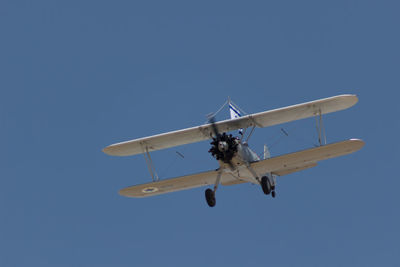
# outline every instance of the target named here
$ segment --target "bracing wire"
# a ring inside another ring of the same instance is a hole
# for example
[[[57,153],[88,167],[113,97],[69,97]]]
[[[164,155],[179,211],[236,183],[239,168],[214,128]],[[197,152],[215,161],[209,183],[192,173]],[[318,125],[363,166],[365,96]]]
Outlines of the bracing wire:
[[[212,113],[207,117],[215,117],[228,103],[228,101],[224,101],[226,102],[219,108],[217,112]],[[208,120],[207,123],[209,122]]]
[[[185,156],[184,156],[186,148],[184,148],[180,151],[182,152],[176,151],[175,152],[177,155],[171,158],[170,163],[160,172],[162,177],[166,177],[165,176],[171,168],[173,166],[177,163],[178,159],[184,160],[185,158]]]
[[[229,98],[229,102],[233,104],[236,108],[238,108],[240,112],[241,112],[245,115],[248,115],[248,113],[242,109],[235,103],[230,99]]]

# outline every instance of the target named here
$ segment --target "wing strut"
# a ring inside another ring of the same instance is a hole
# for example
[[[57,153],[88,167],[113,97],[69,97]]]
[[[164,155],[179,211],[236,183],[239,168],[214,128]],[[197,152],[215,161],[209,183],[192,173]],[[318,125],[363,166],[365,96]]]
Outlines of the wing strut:
[[[251,130],[250,134],[248,135],[245,142],[249,142],[248,141],[253,133],[256,126],[257,125],[254,125]]]
[[[319,110],[318,115],[317,113],[315,117],[316,119],[316,126],[318,133],[318,138],[319,144],[320,146],[325,145],[327,144],[326,135],[325,129],[323,123],[321,110]],[[323,137],[324,144],[322,144],[322,139]]]
[[[153,165],[152,158],[151,160],[150,154],[146,145],[146,150],[143,154],[145,158],[146,162],[147,165],[150,173],[152,177],[153,182],[159,181],[159,178],[157,173]]]

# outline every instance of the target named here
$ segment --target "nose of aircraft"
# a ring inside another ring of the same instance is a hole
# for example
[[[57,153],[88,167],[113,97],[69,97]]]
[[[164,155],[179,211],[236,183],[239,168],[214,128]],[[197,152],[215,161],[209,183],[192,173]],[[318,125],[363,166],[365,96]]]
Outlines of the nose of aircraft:
[[[218,143],[218,147],[219,151],[224,152],[228,150],[229,148],[229,144],[228,146],[227,142],[223,141],[221,141]]]

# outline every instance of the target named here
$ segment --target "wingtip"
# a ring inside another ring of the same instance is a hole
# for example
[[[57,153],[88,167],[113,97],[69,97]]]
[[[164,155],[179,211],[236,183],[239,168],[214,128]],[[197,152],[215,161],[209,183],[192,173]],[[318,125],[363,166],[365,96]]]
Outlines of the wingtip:
[[[107,152],[109,147],[106,147],[102,149],[102,152],[106,154],[108,154],[108,152]]]
[[[355,105],[358,101],[359,100],[357,95],[355,94],[345,94],[338,96],[341,97],[347,100],[348,105],[348,109],[349,108]]]
[[[353,99],[355,105],[359,100],[358,96],[355,94],[354,94],[349,95],[353,98]]]
[[[114,152],[113,146],[111,145],[109,146],[108,146],[102,149],[102,152],[106,154],[111,156],[115,156],[116,154]]]
[[[365,143],[366,142],[361,139],[355,138],[353,138],[349,140],[352,142],[354,142],[359,143],[364,145]]]
[[[126,191],[125,188],[124,189],[120,189],[118,192],[119,195],[122,196],[127,197],[126,193],[124,192]]]
[[[142,198],[146,196],[147,195],[143,195],[132,192],[131,188],[129,186],[128,188],[124,188],[119,190],[118,193],[121,196],[131,198]]]
[[[362,139],[353,138],[348,140],[350,141],[348,142],[351,142],[356,150],[355,151],[359,150],[364,147],[365,143]]]

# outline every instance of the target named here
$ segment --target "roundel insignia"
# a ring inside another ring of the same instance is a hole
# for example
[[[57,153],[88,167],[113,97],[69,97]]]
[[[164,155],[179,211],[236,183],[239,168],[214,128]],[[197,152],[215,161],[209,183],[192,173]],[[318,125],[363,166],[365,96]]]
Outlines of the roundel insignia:
[[[158,188],[154,187],[147,187],[143,189],[142,192],[145,193],[153,193],[158,191]]]

